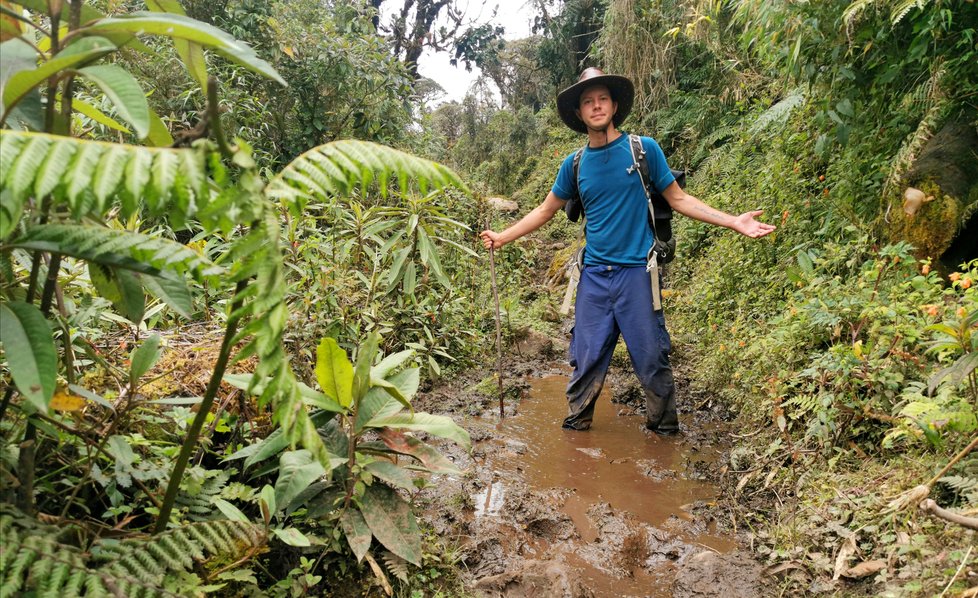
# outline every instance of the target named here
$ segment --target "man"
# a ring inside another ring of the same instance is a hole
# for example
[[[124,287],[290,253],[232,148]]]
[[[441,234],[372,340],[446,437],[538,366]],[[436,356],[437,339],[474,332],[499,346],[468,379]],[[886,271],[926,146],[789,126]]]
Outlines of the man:
[[[603,384],[620,333],[624,338],[635,371],[646,395],[647,428],[661,434],[675,434],[679,429],[673,378],[669,360],[671,345],[661,310],[655,311],[647,261],[654,234],[648,223],[648,203],[626,134],[617,130],[632,108],[634,89],[629,79],[590,68],[583,72],[577,83],[558,94],[558,113],[569,128],[588,135],[588,143],[580,160],[578,180],[574,180],[573,153],[563,161],[554,184],[546,199],[519,221],[500,233],[488,229],[479,234],[487,248],[499,248],[543,226],[559,211],[578,190],[586,218],[586,246],[575,306],[575,322],[570,345],[570,363],[574,370],[567,389],[569,412],[562,425],[565,429],[586,430],[591,426],[595,403]],[[727,227],[753,239],[769,234],[776,227],[754,220],[762,211],[753,211],[734,216],[715,209],[681,190],[670,171],[661,148],[652,138],[642,137],[651,182],[675,211],[706,223]]]

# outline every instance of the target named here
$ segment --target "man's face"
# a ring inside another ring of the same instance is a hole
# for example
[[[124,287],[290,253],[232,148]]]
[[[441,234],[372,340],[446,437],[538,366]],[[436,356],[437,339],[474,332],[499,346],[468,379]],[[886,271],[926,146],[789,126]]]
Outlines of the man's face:
[[[580,97],[577,114],[589,129],[601,131],[606,129],[611,122],[617,110],[618,105],[612,99],[609,89],[603,85],[596,85],[586,89]]]

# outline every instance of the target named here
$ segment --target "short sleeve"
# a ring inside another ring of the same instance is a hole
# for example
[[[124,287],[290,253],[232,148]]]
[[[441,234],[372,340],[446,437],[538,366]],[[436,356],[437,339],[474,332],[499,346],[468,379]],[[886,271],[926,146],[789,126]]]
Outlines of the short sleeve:
[[[572,153],[562,162],[557,174],[557,176],[552,188],[552,192],[560,199],[566,201],[570,200],[575,195],[576,183],[574,179],[573,166],[573,160],[574,154]]]
[[[646,152],[646,158],[648,163],[651,182],[656,190],[661,193],[670,185],[675,181],[667,162],[663,151],[656,141],[648,137],[642,137],[643,146]]]

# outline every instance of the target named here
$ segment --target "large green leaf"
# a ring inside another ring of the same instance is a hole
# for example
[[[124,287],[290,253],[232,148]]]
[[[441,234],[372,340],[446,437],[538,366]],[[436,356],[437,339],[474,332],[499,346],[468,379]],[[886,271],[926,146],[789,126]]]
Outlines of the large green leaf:
[[[411,492],[416,489],[411,475],[409,471],[385,459],[380,459],[364,465],[364,469],[377,478],[382,480],[395,487],[400,487]]]
[[[160,348],[161,340],[159,334],[155,334],[146,339],[136,348],[131,352],[130,359],[130,384],[134,385],[137,381],[155,365],[162,353]]]
[[[955,388],[968,378],[970,374],[978,368],[978,352],[968,352],[957,359],[952,365],[937,372],[928,380],[928,393],[932,396],[940,383],[945,379],[949,379],[951,385]]]
[[[413,350],[409,349],[383,357],[383,360],[371,368],[371,378],[387,378],[389,374],[409,361],[417,353]]]
[[[391,382],[385,379],[379,379],[371,377],[369,381],[371,387],[376,387],[384,389],[389,394],[393,397],[404,407],[412,411],[413,413],[413,408],[407,397],[405,397],[398,387]]]
[[[174,140],[167,126],[156,112],[150,109],[150,130],[146,140],[147,144],[159,148],[165,148],[173,145]]]
[[[420,384],[420,370],[417,368],[409,368],[387,379],[379,379],[372,377],[371,382],[373,385],[382,387],[386,390],[407,408],[413,411],[411,406],[411,402],[416,394]]]
[[[374,330],[369,334],[365,343],[362,343],[358,350],[353,378],[353,394],[358,400],[366,395],[371,386],[371,378],[370,373],[372,365],[378,351],[380,336],[378,331]]]
[[[79,69],[77,72],[87,79],[98,85],[113,104],[119,116],[131,124],[135,130],[138,138],[143,139],[148,136],[150,128],[149,106],[141,86],[131,74],[123,68],[116,65],[98,65]]]
[[[135,324],[141,324],[145,311],[145,296],[140,282],[133,273],[125,270],[108,266],[93,261],[88,263],[90,280],[100,296],[110,301],[117,312],[121,314]]]
[[[139,275],[138,277],[144,288],[151,294],[158,298],[184,318],[190,319],[193,306],[191,293],[186,281],[146,275]]]
[[[31,226],[24,235],[14,238],[4,248],[10,247],[49,252],[73,257],[115,268],[120,268],[157,276],[162,274],[170,277],[188,274],[201,282],[205,277],[223,274],[223,270],[189,248],[176,242],[139,233],[91,225],[48,224]]]
[[[22,302],[0,302],[0,341],[3,345],[8,367],[14,382],[20,392],[36,410],[46,413],[48,405],[55,391],[57,372],[57,354],[48,322],[40,311],[32,305]]]
[[[13,103],[18,101],[29,92],[52,76],[64,70],[88,63],[104,55],[117,49],[116,45],[104,37],[95,36],[76,40],[52,58],[33,69],[20,71],[12,76],[3,86],[2,98],[5,113]]]
[[[118,47],[127,47],[151,55],[155,54],[154,50],[139,42],[133,34],[124,33],[112,34],[105,36]],[[103,18],[105,15],[90,4],[83,2],[80,7],[80,22],[84,24]],[[16,0],[16,4],[40,14],[47,15],[49,10],[48,3],[49,0]]]
[[[347,411],[334,399],[298,381],[296,385],[304,404],[333,413],[343,413]],[[253,374],[225,374],[224,380],[233,386],[258,395],[262,395],[268,387],[269,378],[260,378],[256,380]]]
[[[341,406],[348,407],[352,401],[354,365],[349,361],[346,353],[333,338],[323,338],[317,349],[317,357],[315,371],[320,388],[326,395],[335,398]]]
[[[211,500],[216,508],[217,507],[226,518],[233,521],[250,522],[250,519],[241,511],[235,506],[226,500],[219,498],[215,498]]]
[[[154,34],[188,41],[212,48],[226,58],[264,76],[272,79],[284,86],[287,84],[270,64],[257,56],[252,48],[215,27],[180,14],[143,12],[144,11],[102,19],[80,30],[88,35],[124,32],[135,34]]]
[[[226,461],[245,459],[244,468],[249,468],[253,465],[276,455],[289,446],[289,439],[285,430],[279,427],[274,430],[265,438],[259,442],[242,448],[226,458]],[[313,425],[318,427],[326,425],[334,416],[333,412],[317,411],[310,416]],[[247,389],[247,381],[243,380],[241,375],[226,375],[224,380],[239,388]],[[231,376],[237,377],[236,382],[229,380]]]
[[[206,149],[160,149],[77,139],[49,134],[2,130],[0,134],[0,180],[4,189],[10,189],[18,201],[23,201],[33,192],[39,197],[53,192],[55,199],[68,202],[76,219],[88,215],[87,211],[96,208],[103,214],[116,205],[121,205],[123,217],[127,217],[143,206],[151,196],[156,212],[166,212],[170,218],[186,219],[194,216],[197,207],[207,206],[210,193],[205,165]],[[179,186],[179,193],[163,185]],[[150,121],[158,117],[150,112]],[[155,172],[158,167],[166,173]]]
[[[447,416],[441,416],[423,413],[400,413],[372,419],[365,426],[369,428],[389,428],[422,431],[432,435],[449,439],[467,449],[471,447],[471,441],[468,433]]]
[[[0,64],[0,90],[5,87],[7,81],[17,73],[34,69],[37,65],[38,54],[36,49],[25,40],[18,37],[0,43],[0,54],[4,58]]]
[[[68,202],[73,218],[77,220],[86,215],[96,207],[96,198],[92,190],[91,184],[96,173],[96,166],[104,153],[111,146],[107,144],[88,144],[78,148],[62,176],[65,181],[65,189]]]
[[[0,242],[13,232],[19,221],[25,205],[24,199],[19,199],[8,189],[0,190]]]
[[[339,521],[342,529],[351,548],[359,563],[370,548],[372,537],[371,532],[361,512],[353,508],[348,508],[343,511]]]
[[[323,466],[314,458],[309,450],[303,449],[296,451],[289,451],[282,454],[280,458],[279,473],[275,486],[275,502],[281,508],[287,508],[293,499],[314,482],[323,477],[327,473]]]
[[[18,147],[12,157],[13,161],[11,168],[0,175],[4,177],[4,184],[6,188],[10,189],[17,200],[25,200],[34,181],[33,178],[40,169],[51,146],[51,138],[35,136],[24,140],[26,141]]]
[[[208,76],[202,45],[182,39],[174,39],[174,47],[188,71],[201,87],[206,90]],[[182,5],[176,0],[146,0],[147,9],[153,12],[159,12],[186,15]]]
[[[421,554],[421,534],[409,504],[398,496],[394,490],[382,484],[375,483],[367,488],[363,500],[361,512],[373,536],[390,551],[416,566],[420,566]]]
[[[350,446],[350,437],[344,427],[343,427],[336,418],[319,427],[317,431],[323,443],[331,454],[342,455],[348,455]]]
[[[273,534],[287,545],[295,547],[307,547],[311,546],[311,541],[300,531],[293,527],[288,527],[286,528],[276,528],[272,529]]]
[[[404,407],[404,402],[383,387],[375,386],[361,399],[353,429],[358,433],[366,427],[369,421],[377,417],[385,417],[401,412]],[[402,395],[413,396],[417,389],[420,382],[420,376],[418,368],[410,368],[388,378],[389,383],[402,389]]]
[[[271,197],[284,200],[291,209],[298,209],[310,199],[322,198],[326,195],[348,194],[356,186],[367,187],[375,178],[378,182],[380,192],[386,194],[388,181],[393,177],[398,181],[401,191],[406,193],[414,183],[421,188],[432,186],[439,188],[451,186],[467,192],[467,188],[460,178],[450,169],[435,162],[378,144],[355,140],[343,140],[326,144],[312,149],[301,155],[283,169],[267,184],[266,193]]]
[[[20,72],[34,70],[37,66],[38,55],[35,48],[19,37],[0,43],[0,92],[0,99],[10,78]],[[12,128],[28,127],[37,130],[43,127],[43,110],[39,90],[33,89],[27,94],[7,117],[6,126]],[[5,112],[4,104],[0,104],[0,113]]]
[[[72,99],[72,108],[80,114],[102,125],[114,130],[127,134],[132,131],[97,108],[93,105],[76,97]]]
[[[446,457],[430,446],[410,435],[390,428],[380,429],[380,436],[383,443],[389,450],[399,454],[410,456],[418,460],[429,472],[452,475],[458,475],[462,472]]]

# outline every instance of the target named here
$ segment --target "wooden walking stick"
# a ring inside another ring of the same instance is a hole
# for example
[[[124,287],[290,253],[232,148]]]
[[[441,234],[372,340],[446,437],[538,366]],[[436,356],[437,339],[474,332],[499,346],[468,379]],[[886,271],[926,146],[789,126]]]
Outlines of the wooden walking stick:
[[[491,278],[492,288],[495,306],[497,357],[497,371],[500,419],[504,419],[503,386],[502,352],[501,329],[501,318],[496,275],[495,271],[494,248],[491,244],[489,249]]]

